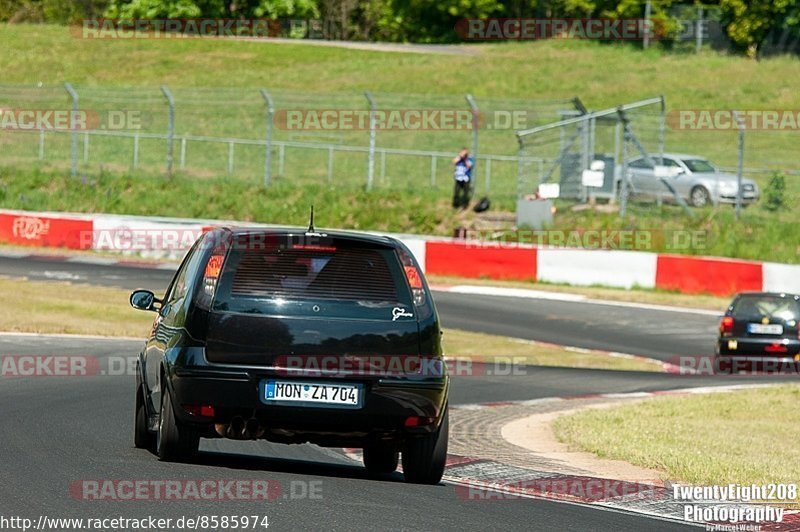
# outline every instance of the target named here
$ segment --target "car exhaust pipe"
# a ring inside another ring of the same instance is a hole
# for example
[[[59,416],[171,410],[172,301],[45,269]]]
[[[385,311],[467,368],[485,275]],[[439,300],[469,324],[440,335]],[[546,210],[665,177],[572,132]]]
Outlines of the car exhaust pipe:
[[[245,422],[243,418],[239,416],[235,416],[231,421],[227,428],[225,436],[232,439],[241,439],[243,436],[243,432],[245,428]]]
[[[265,430],[261,426],[259,421],[254,417],[246,421],[244,429],[241,436],[245,439],[256,439],[264,435]]]

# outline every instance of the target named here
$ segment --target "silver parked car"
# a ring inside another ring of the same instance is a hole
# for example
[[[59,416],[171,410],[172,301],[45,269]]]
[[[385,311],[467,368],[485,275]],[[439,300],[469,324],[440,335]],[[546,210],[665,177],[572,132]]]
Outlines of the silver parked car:
[[[663,153],[663,168],[656,169],[643,157],[629,159],[628,169],[632,194],[658,198],[668,201],[674,199],[673,195],[661,180],[661,176],[667,174],[665,178],[686,202],[695,207],[702,207],[712,203],[735,203],[737,194],[737,175],[721,172],[705,158],[695,155]],[[751,180],[742,178],[742,204],[746,205],[758,201],[760,193],[757,184]],[[616,168],[616,177],[617,191],[623,184],[621,166]],[[654,155],[653,160],[658,164],[658,157]]]

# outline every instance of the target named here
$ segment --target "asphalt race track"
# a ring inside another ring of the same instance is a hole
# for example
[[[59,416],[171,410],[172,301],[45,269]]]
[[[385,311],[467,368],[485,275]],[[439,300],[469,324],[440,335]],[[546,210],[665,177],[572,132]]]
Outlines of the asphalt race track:
[[[320,529],[343,530],[389,529],[422,530],[513,529],[536,530],[670,530],[687,526],[599,508],[541,500],[479,501],[464,499],[454,485],[420,486],[403,484],[401,474],[382,481],[368,480],[362,467],[340,451],[307,445],[291,446],[203,439],[199,459],[191,464],[163,464],[147,451],[132,447],[133,379],[126,371],[102,371],[87,377],[24,377],[0,379],[5,427],[1,444],[4,482],[0,483],[0,514],[27,517],[135,517],[180,518],[207,515],[267,515],[272,529]],[[519,300],[438,292],[434,295],[445,326],[642,354],[664,359],[676,354],[708,354],[715,320],[708,316],[564,302]],[[758,381],[758,377],[684,377],[665,374],[530,367],[522,375],[454,377],[451,398],[453,405],[583,394],[647,391]],[[281,488],[273,501],[90,501],[74,486],[98,479],[179,480],[237,479],[268,480]],[[45,260],[1,258],[0,274],[163,291],[171,277],[171,271]],[[137,353],[143,341],[0,334],[0,355],[80,355],[96,359],[100,368],[110,368],[112,360],[123,360]]]
[[[506,529],[547,530],[564,527],[576,530],[642,530],[642,517],[541,500],[485,501],[463,500],[453,485],[421,486],[403,484],[399,473],[391,480],[368,481],[361,466],[339,452],[306,445],[292,447],[258,442],[202,441],[200,458],[193,464],[163,464],[147,451],[132,446],[132,377],[107,375],[90,377],[3,379],[0,383],[7,425],[1,446],[4,458],[4,482],[0,483],[0,499],[4,514],[22,515],[37,520],[39,515],[80,518],[118,516],[139,518],[149,515],[161,518],[206,515],[267,515],[272,529],[314,529],[347,530],[389,529],[422,530]],[[249,501],[89,501],[68,489],[77,481],[94,479],[259,479],[277,483],[283,489],[276,500],[267,502]],[[0,352],[14,355],[54,353],[103,357],[131,355],[140,347],[141,342],[0,336]],[[669,529],[680,528],[672,523],[648,520],[645,526]],[[314,492],[315,498],[303,495]]]

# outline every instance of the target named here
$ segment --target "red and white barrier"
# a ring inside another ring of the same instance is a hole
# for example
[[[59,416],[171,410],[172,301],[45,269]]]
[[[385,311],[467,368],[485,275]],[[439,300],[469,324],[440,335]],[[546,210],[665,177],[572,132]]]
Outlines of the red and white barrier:
[[[460,277],[552,282],[576,285],[602,285],[629,289],[633,287],[656,288],[691,293],[706,293],[724,296],[746,290],[800,293],[800,265],[794,265],[720,258],[661,254],[636,251],[594,250],[532,246],[528,244],[504,245],[416,235],[391,235],[403,241],[427,273]],[[111,251],[153,258],[179,258],[199,235],[215,226],[226,225],[268,226],[225,221],[109,215],[88,215],[67,213],[0,210],[0,242],[26,246]]]

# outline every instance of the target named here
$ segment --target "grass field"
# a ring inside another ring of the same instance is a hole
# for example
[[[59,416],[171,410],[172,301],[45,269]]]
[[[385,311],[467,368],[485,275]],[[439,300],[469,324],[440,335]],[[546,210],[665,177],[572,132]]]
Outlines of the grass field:
[[[554,117],[558,102],[577,95],[594,110],[663,93],[670,109],[800,109],[800,95],[785,82],[800,76],[800,64],[790,56],[755,61],[709,53],[694,55],[580,41],[550,41],[461,46],[462,54],[391,53],[255,41],[196,39],[144,40],[81,40],[61,26],[3,25],[0,30],[5,52],[0,59],[4,84],[43,84],[43,89],[0,88],[0,106],[61,108],[70,102],[61,84],[68,80],[77,87],[85,109],[143,109],[145,130],[163,132],[166,128],[166,104],[158,86],[168,84],[176,99],[176,134],[264,138],[264,104],[256,89],[269,87],[279,108],[365,108],[364,89],[374,93],[383,106],[465,108],[464,94],[468,92],[497,109],[531,109],[523,100],[535,100]],[[286,149],[284,174],[278,172],[275,152],[273,161],[274,187],[260,188],[264,154],[261,146],[236,146],[234,172],[227,170],[228,145],[191,141],[186,148],[189,167],[181,172],[178,163],[180,146],[176,146],[176,179],[163,179],[164,140],[141,139],[139,169],[131,171],[133,140],[92,138],[80,185],[66,179],[70,135],[47,135],[44,163],[37,160],[38,135],[1,132],[0,207],[37,208],[215,217],[278,223],[303,223],[308,204],[326,205],[329,226],[450,235],[457,226],[473,226],[474,215],[453,213],[448,205],[451,184],[449,161],[439,159],[432,183],[430,158],[399,159],[391,155],[376,164],[376,190],[364,194],[366,158],[362,153],[336,153],[332,180],[328,182],[326,151]],[[741,221],[735,223],[730,206],[699,212],[691,219],[674,206],[634,205],[624,222],[615,213],[575,212],[561,205],[553,229],[691,229],[707,233],[706,245],[672,251],[799,263],[800,235],[795,229],[800,177],[787,178],[786,207],[780,213],[768,213],[761,204],[746,210]],[[794,156],[797,131],[747,133],[746,167],[799,168]],[[734,133],[677,131],[667,128],[667,150],[701,153],[724,165],[736,165]],[[470,142],[468,131],[438,131],[414,133],[380,132],[376,145],[450,152]],[[516,163],[493,164],[490,196],[496,210],[513,211],[516,191]],[[275,139],[367,145],[365,131],[328,133],[301,137],[277,128]],[[511,130],[481,131],[480,153],[515,154],[518,146]],[[476,192],[484,194],[484,175],[479,171]],[[763,190],[768,174],[758,175]],[[678,81],[664,73],[680,73]]]
[[[0,331],[137,337],[145,339],[156,314],[134,310],[129,304],[130,291],[116,288],[81,285],[62,282],[44,282],[4,278],[0,277],[0,305],[15,311],[0,314]],[[636,359],[616,358],[593,352],[578,352],[550,345],[504,337],[449,329],[445,329],[443,337],[443,348],[448,356],[468,358],[477,361],[496,362],[500,370],[510,369],[513,364],[529,364],[554,366],[643,371],[661,371],[660,362]]]
[[[800,416],[796,405],[800,397],[800,385],[783,386],[705,395],[654,399],[631,405],[584,411],[556,419],[554,426],[557,437],[563,441],[604,458],[623,460],[639,466],[662,470],[666,479],[700,485],[796,483],[800,475],[800,451],[796,444],[796,429]]]

